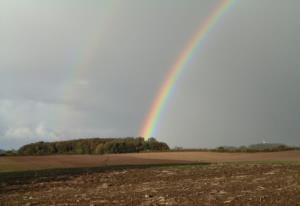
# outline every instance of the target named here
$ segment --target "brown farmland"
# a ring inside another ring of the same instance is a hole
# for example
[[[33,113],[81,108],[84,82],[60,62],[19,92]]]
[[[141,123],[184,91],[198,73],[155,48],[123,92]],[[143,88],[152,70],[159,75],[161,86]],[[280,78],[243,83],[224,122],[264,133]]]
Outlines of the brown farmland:
[[[14,174],[6,171],[16,171],[55,168],[100,167],[108,168],[114,165],[124,165],[159,164],[163,166],[134,168],[125,166],[121,168],[94,172],[88,172],[77,174],[58,174],[49,179],[41,178],[37,176],[29,181],[8,182],[0,181],[0,206],[21,205],[81,205],[85,206],[110,205],[138,205],[142,206],[151,205],[274,205],[299,205],[300,199],[300,151],[290,151],[286,152],[256,153],[228,153],[194,152],[143,153],[135,154],[105,155],[101,156],[91,155],[69,155],[29,157],[0,157],[0,176]],[[187,164],[195,162],[211,162],[211,164]],[[170,163],[178,163],[187,165],[176,165],[166,166]]]
[[[0,172],[12,171],[35,170],[41,169],[64,168],[89,167],[94,167],[118,165],[156,164],[179,163],[211,162],[226,162],[249,161],[300,161],[300,153],[299,149],[294,151],[250,153],[228,153],[206,152],[164,152],[142,153],[117,154],[105,155],[64,155],[42,156],[24,156],[0,157]]]

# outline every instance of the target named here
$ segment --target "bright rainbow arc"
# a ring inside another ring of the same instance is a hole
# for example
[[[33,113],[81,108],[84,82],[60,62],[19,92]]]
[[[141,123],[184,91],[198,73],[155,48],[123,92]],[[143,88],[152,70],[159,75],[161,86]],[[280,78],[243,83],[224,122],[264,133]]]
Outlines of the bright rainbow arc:
[[[173,66],[168,73],[152,104],[143,127],[139,135],[147,139],[153,136],[158,125],[159,120],[163,110],[168,100],[177,81],[184,70],[184,69],[192,57],[194,52],[197,48],[201,46],[210,30],[216,25],[218,21],[231,6],[236,0],[223,0],[210,14],[206,19],[200,26],[196,34],[188,43],[186,47],[181,54]]]

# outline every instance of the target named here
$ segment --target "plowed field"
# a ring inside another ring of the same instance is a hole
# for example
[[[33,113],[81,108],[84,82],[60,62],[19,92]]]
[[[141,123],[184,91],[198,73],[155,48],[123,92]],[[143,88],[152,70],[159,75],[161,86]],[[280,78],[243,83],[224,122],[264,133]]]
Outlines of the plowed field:
[[[85,206],[108,205],[185,205],[189,206],[198,205],[300,205],[300,176],[299,151],[292,151],[288,152],[243,154],[185,152],[173,153],[150,153],[115,155],[99,156],[54,156],[32,157],[2,157],[0,164],[2,168],[0,186],[0,206],[23,205],[29,206],[36,205],[79,205]],[[47,176],[39,175],[44,169],[38,172],[22,171],[32,169],[58,168],[72,168],[65,171],[63,169],[59,172],[51,175],[51,169],[47,171]],[[91,167],[108,168],[103,170],[80,170],[77,174],[68,171],[75,171],[79,167]],[[33,174],[32,178],[19,178],[23,174]],[[191,164],[200,161],[211,162],[210,164]],[[15,181],[7,181],[13,177],[17,177]],[[114,169],[114,165],[123,165],[123,166]],[[142,164],[149,165],[140,168]],[[157,166],[149,166],[154,163]],[[136,165],[133,167],[124,165]],[[16,172],[12,172],[14,166]],[[9,162],[10,164],[3,164]]]

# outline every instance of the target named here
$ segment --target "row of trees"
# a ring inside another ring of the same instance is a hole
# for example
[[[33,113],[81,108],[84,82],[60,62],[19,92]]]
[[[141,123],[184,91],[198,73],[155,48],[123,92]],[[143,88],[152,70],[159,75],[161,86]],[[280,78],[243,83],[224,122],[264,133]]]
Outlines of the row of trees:
[[[118,153],[128,153],[144,151],[164,151],[169,150],[169,146],[165,142],[160,142],[153,138],[151,138],[145,141],[144,138],[137,137],[139,138],[127,137],[129,138],[105,138],[107,139],[99,138],[82,139],[65,141],[51,142],[39,142],[26,145],[22,146],[18,151],[18,154],[23,155],[39,155],[62,154],[95,154]]]
[[[300,148],[295,147],[291,147],[283,144],[271,143],[263,143],[261,144],[252,144],[254,145],[236,147],[230,146],[221,146],[215,149],[215,151],[222,152],[271,152],[282,151],[295,150]]]
[[[296,150],[300,150],[300,147],[290,146],[288,146],[283,144],[271,143],[266,143],[262,144],[255,144],[247,146],[241,146],[237,147],[233,146],[220,146],[216,148],[208,149],[210,148],[201,148],[189,149],[185,149],[181,147],[175,147],[173,151],[197,151],[224,152],[241,152],[245,153],[262,152],[272,152],[283,151]]]

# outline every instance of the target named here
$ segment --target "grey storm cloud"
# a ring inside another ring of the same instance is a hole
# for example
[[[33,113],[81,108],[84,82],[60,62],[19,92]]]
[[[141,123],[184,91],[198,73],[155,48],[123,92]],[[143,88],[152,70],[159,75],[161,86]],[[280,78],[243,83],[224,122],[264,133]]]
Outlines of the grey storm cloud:
[[[46,141],[85,137],[95,137],[137,136],[152,102],[166,74],[198,27],[220,1],[200,1],[196,0],[180,1],[169,0],[163,1],[138,0],[116,1],[77,0],[73,1],[67,0],[42,1],[36,0],[1,0],[0,8],[0,148],[17,148],[22,144],[42,140]],[[207,36],[202,48],[197,50],[177,84],[175,90],[162,114],[157,131],[157,139],[168,142],[171,146],[198,147],[212,147],[222,145],[240,145],[260,142],[264,139],[294,145],[300,145],[300,68],[300,44],[299,1],[261,0],[236,1],[233,6],[221,19]]]

